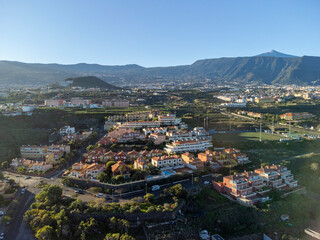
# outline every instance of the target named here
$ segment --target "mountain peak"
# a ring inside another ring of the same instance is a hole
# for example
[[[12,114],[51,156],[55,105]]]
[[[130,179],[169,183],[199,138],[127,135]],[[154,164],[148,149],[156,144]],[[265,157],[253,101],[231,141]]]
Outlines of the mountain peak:
[[[274,57],[285,58],[289,58],[298,57],[296,56],[287,54],[279,52],[275,50],[271,50],[271,51],[257,55],[255,56],[270,57]]]

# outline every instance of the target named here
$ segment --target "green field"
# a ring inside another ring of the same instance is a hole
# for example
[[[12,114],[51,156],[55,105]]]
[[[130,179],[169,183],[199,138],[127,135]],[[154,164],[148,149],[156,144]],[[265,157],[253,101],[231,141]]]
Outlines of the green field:
[[[214,134],[213,136],[214,140],[221,142],[232,142],[230,143],[249,141],[259,141],[260,139],[260,133],[258,132],[243,132],[241,133],[222,133]],[[261,133],[262,141],[271,140],[275,140],[277,141],[284,137],[280,137],[280,136],[267,133]]]

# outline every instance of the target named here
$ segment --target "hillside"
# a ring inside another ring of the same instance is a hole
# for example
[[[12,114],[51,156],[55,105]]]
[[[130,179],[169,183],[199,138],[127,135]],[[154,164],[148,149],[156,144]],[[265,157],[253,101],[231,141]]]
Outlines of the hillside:
[[[272,50],[271,52],[251,57],[221,58],[199,60],[190,65],[145,68],[138,65],[111,66],[107,66],[95,64],[86,64],[84,63],[72,65],[50,64],[34,64],[5,61],[0,61],[0,86],[25,85],[43,85],[61,81],[64,79],[72,77],[94,76],[104,81],[116,85],[127,85],[139,83],[162,83],[170,81],[180,82],[209,81],[213,83],[249,83],[282,84],[300,84],[300,85],[320,83],[320,58],[307,56],[297,57],[281,53]],[[275,56],[269,56],[270,54]]]
[[[112,89],[117,89],[119,88],[106,82],[94,76],[83,76],[85,77],[80,77],[68,78],[63,81],[66,82],[70,82],[72,83],[68,85],[74,87],[91,88]]]

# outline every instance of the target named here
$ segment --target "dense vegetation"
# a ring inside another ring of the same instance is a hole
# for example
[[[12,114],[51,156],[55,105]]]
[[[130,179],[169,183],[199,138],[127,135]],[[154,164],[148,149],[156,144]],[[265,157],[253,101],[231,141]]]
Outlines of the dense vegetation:
[[[24,219],[35,233],[36,237],[41,240],[56,239],[91,239],[94,235],[94,239],[101,239],[105,236],[104,240],[131,240],[135,238],[128,235],[130,224],[127,220],[113,217],[114,214],[123,214],[124,217],[126,214],[145,213],[150,213],[155,214],[161,212],[173,211],[178,206],[179,198],[186,198],[185,191],[180,185],[176,185],[166,190],[167,197],[163,197],[155,199],[153,194],[148,194],[141,198],[134,198],[131,202],[119,204],[117,203],[107,203],[102,199],[87,204],[78,199],[62,198],[62,189],[58,186],[53,185],[49,186],[45,186],[39,194],[35,196],[36,202],[31,205],[31,209],[24,214]],[[103,221],[98,221],[92,216],[98,216],[96,215],[111,216]]]
[[[78,77],[68,78],[63,81],[73,82],[69,85],[72,87],[92,88],[111,89],[116,89],[119,87],[116,87],[96,77],[92,76],[87,76],[83,77]]]

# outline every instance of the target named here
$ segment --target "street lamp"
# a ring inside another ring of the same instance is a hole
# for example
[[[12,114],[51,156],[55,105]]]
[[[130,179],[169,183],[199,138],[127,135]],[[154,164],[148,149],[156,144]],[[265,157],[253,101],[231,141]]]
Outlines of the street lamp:
[[[193,172],[192,174],[192,188],[193,186]]]

